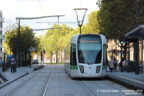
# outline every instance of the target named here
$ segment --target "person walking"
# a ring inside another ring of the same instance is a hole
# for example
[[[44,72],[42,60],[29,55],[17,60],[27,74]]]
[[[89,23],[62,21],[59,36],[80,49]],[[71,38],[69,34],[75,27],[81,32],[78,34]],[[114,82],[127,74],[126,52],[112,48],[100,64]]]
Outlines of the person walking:
[[[16,66],[16,62],[14,57],[13,55],[10,61],[11,67],[11,73],[12,73],[16,72],[16,68],[15,70]]]
[[[114,66],[114,61],[112,56],[109,64],[110,73],[111,71],[112,73]]]
[[[120,68],[119,67],[120,63],[121,62],[117,61],[116,72],[119,72]]]
[[[123,64],[124,68],[124,71],[127,71],[128,63],[127,65],[127,60],[124,60]]]
[[[116,73],[117,62],[116,58],[114,58],[114,70]]]

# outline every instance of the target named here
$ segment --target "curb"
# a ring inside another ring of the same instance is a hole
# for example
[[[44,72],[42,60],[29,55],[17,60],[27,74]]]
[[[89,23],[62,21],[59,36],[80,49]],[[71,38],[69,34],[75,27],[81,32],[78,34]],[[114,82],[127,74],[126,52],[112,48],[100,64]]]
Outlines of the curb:
[[[27,72],[22,75],[10,81],[8,81],[5,83],[4,84],[0,85],[0,89],[8,85],[21,78],[31,73],[29,72]],[[45,66],[41,65],[37,67],[32,70],[32,72],[40,69],[44,67]]]
[[[0,89],[6,86],[19,79],[29,74],[29,72],[26,72],[26,73],[13,80],[9,81],[5,83],[0,86]]]
[[[33,69],[33,71],[36,71],[44,67],[44,65],[41,65]]]
[[[4,77],[2,73],[0,73],[0,78],[1,76],[0,80],[3,82],[7,81],[7,78],[5,76]]]
[[[111,73],[107,73],[106,76],[107,77],[109,77],[107,78],[113,81],[121,84],[125,86],[126,87],[133,89],[140,89],[144,90],[144,82],[133,79],[122,76],[110,74]]]

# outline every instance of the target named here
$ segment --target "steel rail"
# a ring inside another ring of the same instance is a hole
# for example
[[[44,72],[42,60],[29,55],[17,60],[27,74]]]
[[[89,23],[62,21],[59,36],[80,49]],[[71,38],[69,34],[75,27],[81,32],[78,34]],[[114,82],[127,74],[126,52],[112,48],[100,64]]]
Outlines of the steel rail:
[[[81,81],[79,82],[78,82],[81,88],[83,88],[88,95],[89,96],[96,96],[95,92],[92,90],[90,90],[92,89],[87,87],[89,86],[87,86]]]
[[[49,74],[46,86],[42,96],[46,96],[46,94],[48,87],[51,76],[52,72],[49,73],[51,74]]]
[[[18,86],[9,92],[5,95],[3,96],[9,96],[13,94],[15,92],[22,86],[32,78],[37,74],[34,74],[34,75],[27,79]]]

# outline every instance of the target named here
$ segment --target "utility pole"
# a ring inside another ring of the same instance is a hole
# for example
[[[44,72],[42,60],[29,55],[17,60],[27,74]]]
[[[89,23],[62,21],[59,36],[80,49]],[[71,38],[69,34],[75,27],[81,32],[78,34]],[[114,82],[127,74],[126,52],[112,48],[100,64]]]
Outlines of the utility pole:
[[[122,65],[123,57],[123,49],[122,51],[123,47],[123,41],[122,40],[120,41],[121,45],[121,63],[120,61],[121,72],[123,72],[123,63]]]
[[[140,72],[139,67],[139,39],[138,39],[133,43],[135,43],[134,46],[134,50],[135,64],[135,73],[138,74],[139,74],[139,70]],[[136,0],[136,26],[140,25],[139,24],[139,0]]]
[[[17,42],[17,54],[18,56],[17,61],[17,65],[16,63],[17,67],[19,63],[19,66],[21,66],[20,57],[20,45],[19,47],[20,43],[20,18],[16,19],[18,20],[18,29]]]
[[[3,34],[2,33],[2,27],[3,23],[2,25],[3,21],[2,12],[0,9],[0,56],[2,60],[2,47],[3,49],[2,45],[2,41],[4,38]]]
[[[2,48],[3,50],[2,42],[4,38],[3,34],[2,33],[2,25],[3,21],[2,12],[0,9],[0,58],[1,60],[4,59],[4,64],[2,64],[2,71],[5,71],[5,64],[6,66],[5,57],[5,52],[4,54],[4,58],[3,56],[3,52]]]
[[[136,0],[136,26],[140,25],[139,24],[139,0]]]

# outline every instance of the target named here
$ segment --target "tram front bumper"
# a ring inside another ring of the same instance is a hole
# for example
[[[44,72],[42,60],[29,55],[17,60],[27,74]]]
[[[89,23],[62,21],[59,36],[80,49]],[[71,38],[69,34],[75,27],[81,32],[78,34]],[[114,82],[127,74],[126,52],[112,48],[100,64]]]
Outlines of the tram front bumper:
[[[73,78],[92,78],[105,77],[106,75],[106,73],[90,73],[88,74],[86,73],[74,72],[69,75]]]
[[[101,77],[105,77],[105,75],[103,74],[82,74],[82,77],[87,78],[96,78]]]

